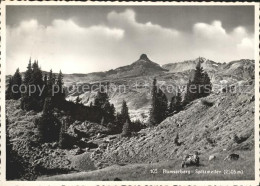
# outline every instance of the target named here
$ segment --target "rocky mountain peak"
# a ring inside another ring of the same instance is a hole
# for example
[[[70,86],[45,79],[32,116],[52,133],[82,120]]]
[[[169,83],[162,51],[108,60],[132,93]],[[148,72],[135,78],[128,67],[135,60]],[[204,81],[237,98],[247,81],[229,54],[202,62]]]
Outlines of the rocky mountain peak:
[[[150,61],[146,54],[143,54],[141,55],[139,60],[141,60]]]

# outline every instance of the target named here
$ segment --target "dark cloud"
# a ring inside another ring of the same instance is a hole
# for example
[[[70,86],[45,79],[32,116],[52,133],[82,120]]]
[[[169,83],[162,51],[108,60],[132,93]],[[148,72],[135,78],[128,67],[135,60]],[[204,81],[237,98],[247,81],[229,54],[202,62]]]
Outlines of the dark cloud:
[[[216,8],[209,7],[212,12],[202,7],[200,12],[198,7],[193,8],[173,7],[138,7],[97,7],[88,8],[84,7],[56,7],[55,12],[53,7],[24,7],[17,13],[17,7],[10,7],[7,11],[7,69],[8,73],[12,73],[19,66],[22,71],[26,69],[27,63],[30,56],[38,58],[44,71],[51,68],[55,71],[61,69],[66,73],[83,73],[108,70],[120,66],[127,65],[136,60],[141,53],[147,53],[152,60],[161,64],[191,59],[201,56],[220,62],[224,62],[242,58],[253,58],[254,50],[254,35],[250,28],[250,22],[233,23],[226,26],[228,19],[223,17],[234,17],[230,14],[236,9],[232,6],[226,16],[220,15],[216,17]],[[186,16],[178,16],[169,9],[175,9],[177,13],[181,10],[191,10]],[[219,7],[220,14],[224,14],[227,9]],[[254,17],[251,16],[251,23]],[[237,7],[239,11],[242,7]],[[190,18],[193,13],[194,18]],[[154,12],[150,12],[153,8]],[[21,13],[23,9],[25,12]]]

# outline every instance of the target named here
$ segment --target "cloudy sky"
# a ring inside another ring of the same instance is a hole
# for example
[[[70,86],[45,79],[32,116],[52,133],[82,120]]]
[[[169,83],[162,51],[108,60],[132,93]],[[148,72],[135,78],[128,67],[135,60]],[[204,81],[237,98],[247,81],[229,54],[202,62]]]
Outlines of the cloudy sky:
[[[53,69],[56,73],[61,69],[63,73],[86,73],[107,70],[130,64],[138,59],[142,53],[146,53],[151,60],[160,64],[172,63],[196,58],[200,56],[219,62],[226,62],[243,58],[253,59],[254,55],[254,7],[250,6],[213,6],[174,6],[105,6],[22,6],[7,6],[7,15],[6,19],[7,29],[6,35],[7,43],[6,47],[7,51],[6,55],[7,61],[7,74],[12,74],[18,66],[22,72],[25,70],[30,56],[34,59],[38,59],[39,63],[43,70],[48,70]]]

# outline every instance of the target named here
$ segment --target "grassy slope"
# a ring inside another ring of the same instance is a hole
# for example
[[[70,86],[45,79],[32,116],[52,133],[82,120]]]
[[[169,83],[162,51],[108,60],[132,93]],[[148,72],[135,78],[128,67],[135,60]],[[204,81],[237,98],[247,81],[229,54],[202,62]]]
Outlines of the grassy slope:
[[[202,155],[206,155],[208,156],[215,153],[223,153],[226,151],[231,152],[242,149],[246,150],[250,150],[254,149],[254,101],[250,101],[252,94],[242,94],[240,95],[224,94],[212,95],[206,98],[208,100],[215,104],[211,107],[206,106],[201,103],[201,100],[197,100],[185,110],[173,116],[168,118],[155,128],[148,128],[141,131],[135,136],[129,139],[123,139],[110,144],[108,149],[105,150],[100,156],[99,161],[106,162],[110,164],[121,163],[157,162],[166,159],[172,159],[181,158],[184,153],[190,153],[197,150]],[[245,138],[245,141],[239,144],[235,143],[233,137],[235,134],[240,137]],[[180,146],[175,145],[174,140],[177,133],[179,134],[179,142],[183,144]]]
[[[141,164],[129,164],[124,166],[116,165],[111,166],[103,169],[89,172],[84,172],[68,174],[61,175],[49,177],[42,177],[38,180],[58,181],[85,180],[108,180],[112,181],[116,178],[127,181],[128,180],[139,180],[143,181],[148,180],[198,180],[250,180],[254,179],[254,154],[251,150],[250,152],[238,152],[242,156],[240,161],[227,162],[223,161],[224,155],[219,156],[219,158],[214,161],[209,162],[206,157],[201,157],[201,166],[197,167],[190,167],[182,169],[180,167],[181,161],[179,160],[164,161],[159,163],[147,164],[139,163]],[[183,174],[163,174],[163,169],[172,170],[179,171],[177,170],[188,171]],[[213,174],[204,174],[202,173],[198,174],[198,170],[202,171],[215,170],[221,171],[220,174],[211,173]],[[243,169],[243,174],[224,174],[224,170],[234,170],[237,172]],[[151,171],[153,169],[157,169],[158,173],[156,174],[152,174]],[[189,170],[191,174],[188,174]]]

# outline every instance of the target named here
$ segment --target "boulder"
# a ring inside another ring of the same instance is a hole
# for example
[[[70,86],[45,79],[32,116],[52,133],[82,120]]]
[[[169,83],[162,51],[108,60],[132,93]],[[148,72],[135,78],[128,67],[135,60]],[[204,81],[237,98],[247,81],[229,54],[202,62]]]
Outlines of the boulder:
[[[209,161],[212,161],[216,159],[216,156],[214,155],[210,155],[209,157]]]
[[[234,160],[238,160],[239,159],[239,155],[237,154],[231,153],[233,154],[229,154],[224,160],[224,161],[228,160],[229,161]]]

